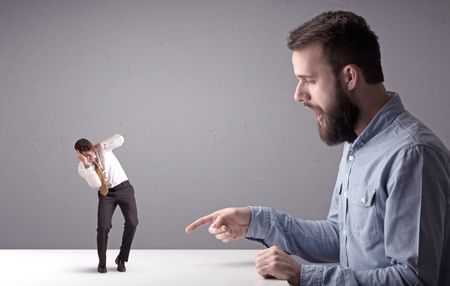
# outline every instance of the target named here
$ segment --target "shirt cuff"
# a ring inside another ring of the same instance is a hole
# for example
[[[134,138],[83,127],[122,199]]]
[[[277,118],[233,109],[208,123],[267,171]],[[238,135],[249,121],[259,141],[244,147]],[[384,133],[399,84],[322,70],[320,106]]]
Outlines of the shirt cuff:
[[[264,240],[267,236],[269,232],[271,226],[270,213],[269,208],[265,207],[257,206],[249,206],[251,213],[251,220],[248,231],[246,237],[249,238],[262,239]]]
[[[300,277],[300,285],[323,285],[323,276],[324,266],[320,265],[303,265],[301,266]]]

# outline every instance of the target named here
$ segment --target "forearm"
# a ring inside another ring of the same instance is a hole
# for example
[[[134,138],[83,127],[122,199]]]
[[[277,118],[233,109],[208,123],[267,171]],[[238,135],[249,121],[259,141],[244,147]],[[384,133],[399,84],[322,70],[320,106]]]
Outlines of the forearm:
[[[281,212],[274,209],[262,207],[251,207],[252,213],[252,218],[247,237],[263,241],[267,246],[278,245],[286,251],[299,256],[309,261],[318,262],[338,262],[339,258],[339,238],[336,226],[330,220],[310,221],[295,219]]]
[[[397,264],[384,268],[356,271],[349,268],[344,269],[339,266],[311,265],[302,265],[300,275],[300,285],[372,285],[426,285],[417,275],[413,269],[403,264]]]
[[[119,134],[115,134],[115,135],[98,143],[100,149],[105,150],[112,150],[121,146],[124,142],[124,137]]]
[[[97,174],[96,173],[93,165],[87,166],[86,166],[81,162],[80,161],[78,168],[78,172],[80,176],[81,177],[85,180],[90,187],[96,189],[100,188],[101,184],[101,182]]]

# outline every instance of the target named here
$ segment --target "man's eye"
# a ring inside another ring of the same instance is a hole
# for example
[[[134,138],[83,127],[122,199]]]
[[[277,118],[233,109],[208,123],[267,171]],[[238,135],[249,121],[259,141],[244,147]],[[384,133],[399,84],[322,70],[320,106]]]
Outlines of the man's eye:
[[[301,81],[302,83],[308,85],[313,84],[316,82],[312,79],[308,78],[301,78]]]

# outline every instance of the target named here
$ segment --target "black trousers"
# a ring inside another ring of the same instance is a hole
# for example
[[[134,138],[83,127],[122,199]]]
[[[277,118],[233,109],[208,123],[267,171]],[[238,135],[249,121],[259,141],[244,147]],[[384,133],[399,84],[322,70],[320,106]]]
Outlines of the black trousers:
[[[137,210],[133,186],[127,181],[126,181],[113,188],[109,189],[109,192],[107,196],[103,196],[98,192],[99,201],[98,204],[97,239],[97,247],[100,265],[106,265],[106,252],[109,232],[112,226],[111,222],[113,214],[118,204],[120,208],[125,220],[124,228],[119,256],[124,261],[128,261],[129,254],[138,223]]]

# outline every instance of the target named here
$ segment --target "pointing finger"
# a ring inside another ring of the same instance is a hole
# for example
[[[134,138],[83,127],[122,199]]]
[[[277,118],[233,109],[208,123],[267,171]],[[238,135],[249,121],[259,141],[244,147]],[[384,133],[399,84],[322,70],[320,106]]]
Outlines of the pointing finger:
[[[198,219],[185,228],[185,230],[188,234],[189,233],[193,231],[199,227],[205,224],[210,223],[213,221],[213,214],[208,214],[210,215],[207,215]]]

